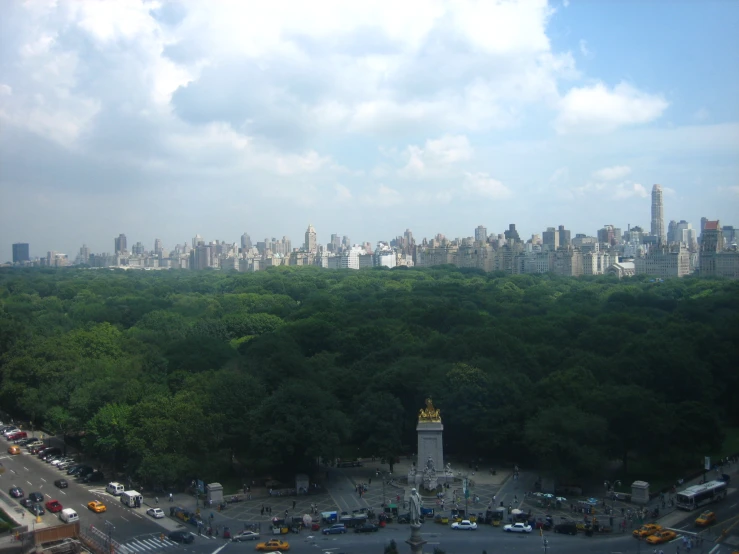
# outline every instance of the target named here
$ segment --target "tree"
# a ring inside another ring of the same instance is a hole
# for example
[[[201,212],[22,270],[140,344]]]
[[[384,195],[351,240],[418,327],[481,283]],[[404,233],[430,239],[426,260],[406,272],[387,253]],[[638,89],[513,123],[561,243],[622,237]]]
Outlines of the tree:
[[[402,434],[405,412],[401,403],[396,397],[386,392],[370,392],[365,395],[355,398],[356,411],[354,415],[354,442],[361,446],[365,453],[389,460],[390,472],[392,472],[395,458],[402,453]]]

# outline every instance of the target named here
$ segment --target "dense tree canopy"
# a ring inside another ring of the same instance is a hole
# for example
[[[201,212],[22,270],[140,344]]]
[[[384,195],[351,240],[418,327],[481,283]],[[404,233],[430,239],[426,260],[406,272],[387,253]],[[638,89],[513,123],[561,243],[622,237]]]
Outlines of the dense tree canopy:
[[[253,274],[71,270],[3,270],[0,274],[0,401],[7,412],[41,423],[58,434],[79,437],[92,454],[148,482],[171,483],[207,472],[228,471],[235,462],[255,473],[306,468],[318,458],[357,454],[386,457],[414,451],[416,413],[429,395],[442,410],[447,451],[457,455],[542,463],[563,478],[598,473],[606,462],[640,457],[667,465],[693,464],[722,441],[722,425],[739,425],[739,374],[735,371],[739,340],[739,282],[690,278],[657,282],[641,277],[620,282],[606,277],[573,279],[530,275],[514,276],[444,267],[421,270],[328,271],[315,268],[276,268]]]

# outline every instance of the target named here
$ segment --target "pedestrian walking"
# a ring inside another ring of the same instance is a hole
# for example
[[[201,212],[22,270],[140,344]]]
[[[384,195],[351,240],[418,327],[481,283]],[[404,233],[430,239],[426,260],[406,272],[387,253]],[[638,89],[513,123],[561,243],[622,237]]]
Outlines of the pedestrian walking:
[[[173,501],[173,493],[170,492],[169,495],[169,502],[172,503]]]
[[[159,500],[158,497],[155,497],[155,504],[157,505],[159,504]]]
[[[296,505],[296,501],[294,500],[293,499],[292,504],[293,509],[295,509]]]
[[[263,517],[265,509],[263,505],[262,505],[261,510],[261,514]]]

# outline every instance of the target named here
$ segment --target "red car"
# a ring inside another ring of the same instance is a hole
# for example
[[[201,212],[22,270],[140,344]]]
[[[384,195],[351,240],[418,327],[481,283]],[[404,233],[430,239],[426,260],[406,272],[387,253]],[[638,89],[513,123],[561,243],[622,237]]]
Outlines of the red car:
[[[18,432],[11,434],[7,437],[9,441],[14,441],[27,438],[27,432],[23,431],[18,431]]]
[[[55,500],[51,500],[47,502],[46,502],[45,506],[47,510],[51,513],[55,513],[60,512],[63,508],[62,504],[59,501]]]

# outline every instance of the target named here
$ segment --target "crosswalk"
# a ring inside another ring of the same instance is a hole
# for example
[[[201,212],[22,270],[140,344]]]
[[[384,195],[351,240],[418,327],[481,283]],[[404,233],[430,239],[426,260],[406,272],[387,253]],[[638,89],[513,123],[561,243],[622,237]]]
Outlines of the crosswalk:
[[[168,547],[177,546],[177,543],[166,538],[161,539],[155,537],[135,539],[122,544],[131,552],[144,553],[149,552],[149,553],[161,550]]]

